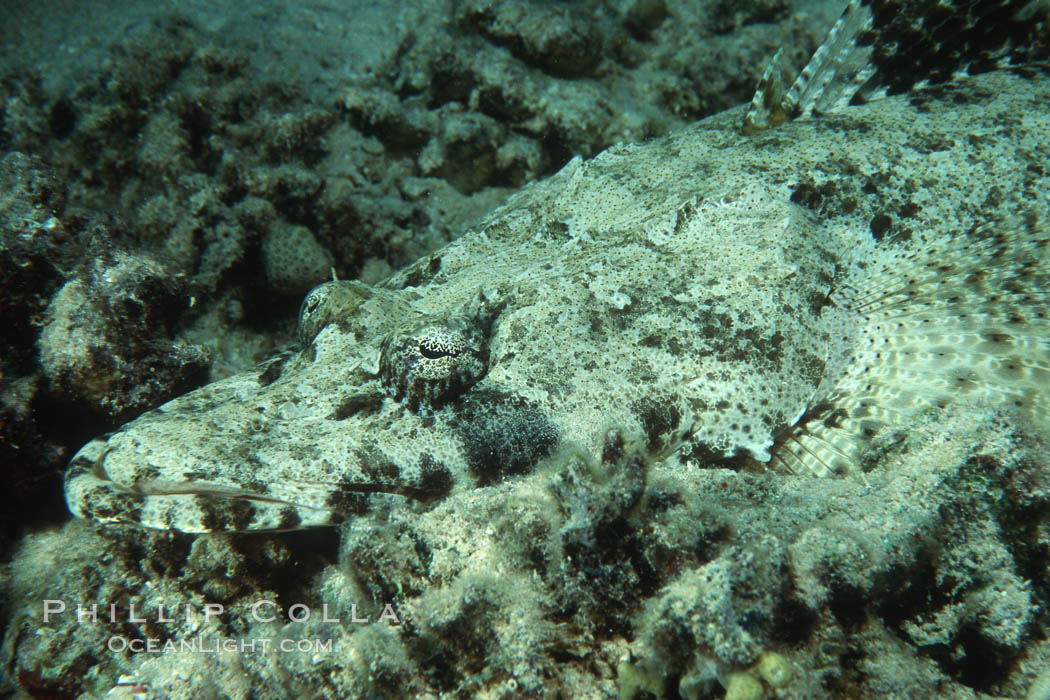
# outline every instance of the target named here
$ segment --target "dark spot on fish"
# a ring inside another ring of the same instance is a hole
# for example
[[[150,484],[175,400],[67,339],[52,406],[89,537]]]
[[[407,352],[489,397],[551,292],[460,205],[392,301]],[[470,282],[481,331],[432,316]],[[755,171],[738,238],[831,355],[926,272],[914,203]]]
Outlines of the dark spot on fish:
[[[647,446],[650,451],[656,450],[671,432],[677,429],[681,422],[682,414],[675,400],[671,397],[649,397],[636,402],[631,407],[632,411],[638,416],[647,437]]]
[[[990,209],[999,207],[1002,203],[1004,199],[1002,191],[997,186],[992,186],[989,190],[981,206],[983,208]]]
[[[157,479],[161,474],[160,469],[147,462],[143,461],[137,468],[132,476],[132,485],[151,482]]]
[[[455,405],[451,422],[453,430],[461,442],[469,468],[481,485],[494,483],[508,476],[526,473],[553,450],[559,439],[559,430],[538,407],[522,397],[490,389],[470,391]]]
[[[786,337],[778,331],[769,336],[762,336],[757,328],[747,328],[738,330],[737,336],[750,341],[752,346],[756,348],[761,348],[766,357],[773,362],[779,362],[783,356],[782,347]],[[740,349],[739,356],[733,359],[747,360],[747,356],[744,349]]]
[[[238,498],[219,498],[201,495],[195,498],[194,502],[200,512],[202,526],[211,531],[245,531],[251,523],[255,514],[255,507],[250,501]]]
[[[690,220],[694,218],[697,212],[696,205],[688,201],[684,206],[677,211],[676,216],[676,220],[674,226],[674,233],[681,234]]]
[[[447,466],[428,453],[423,453],[420,459],[420,479],[416,487],[420,492],[417,497],[421,500],[427,500],[445,495],[451,490],[453,483],[451,471]]]
[[[136,523],[141,521],[141,515],[142,497],[121,493],[99,485],[84,501],[82,505],[85,509],[84,513],[86,517],[102,520],[114,520],[118,522]]]
[[[368,513],[370,506],[368,494],[360,490],[360,486],[349,481],[345,481],[340,487],[329,495],[326,502],[327,507],[336,512],[347,515],[359,516]]]
[[[567,238],[568,229],[568,225],[561,221],[553,220],[546,223],[543,227],[543,236],[549,239],[560,240]]]
[[[700,441],[695,441],[685,457],[685,461],[692,461],[701,468],[722,468],[740,471],[753,459],[746,450],[739,449],[731,455],[727,455],[720,450]]]
[[[484,229],[484,233],[487,237],[495,239],[505,236],[509,233],[510,227],[507,223],[501,222],[497,222]]]
[[[882,240],[885,235],[892,225],[892,221],[890,217],[883,212],[874,216],[871,220],[870,227],[873,237],[877,242]]]
[[[254,518],[256,513],[256,508],[251,502],[243,499],[226,499],[228,505],[229,521],[233,530],[238,531],[247,530]]]
[[[335,410],[328,418],[332,420],[344,420],[360,414],[362,418],[378,413],[381,409],[384,398],[381,394],[374,393],[366,394],[353,394],[346,396]]]
[[[68,465],[65,476],[65,481],[70,482],[78,477],[93,471],[94,467],[93,462],[81,455],[77,455]]]
[[[259,496],[267,496],[270,492],[270,488],[269,483],[257,478],[246,478],[243,483],[243,489],[251,494]]]
[[[266,361],[265,365],[261,370],[257,378],[257,380],[260,386],[267,386],[280,377],[282,371],[285,364],[292,355],[289,353],[282,353]]]
[[[921,135],[917,134],[912,136],[907,145],[917,152],[926,155],[936,152],[949,150],[955,146],[954,140],[945,139],[932,135]]]
[[[825,198],[834,194],[834,187],[829,183],[825,183],[818,188],[812,184],[808,183],[801,183],[794,188],[790,197],[791,201],[814,211],[819,210],[822,205]]]
[[[281,509],[280,518],[278,522],[278,529],[283,530],[289,530],[296,529],[301,523],[301,517],[295,508],[289,506]]]
[[[402,288],[417,287],[433,278],[435,274],[439,271],[441,264],[441,255],[435,255],[429,259],[425,265],[419,264],[412,268],[406,275]]]
[[[831,292],[826,293],[814,292],[808,298],[810,313],[818,317],[824,308],[830,306],[835,306],[831,300]]]
[[[373,484],[386,486],[396,484],[400,481],[400,468],[380,450],[367,446],[354,452],[360,462],[362,474]],[[359,484],[359,488],[368,488]]]

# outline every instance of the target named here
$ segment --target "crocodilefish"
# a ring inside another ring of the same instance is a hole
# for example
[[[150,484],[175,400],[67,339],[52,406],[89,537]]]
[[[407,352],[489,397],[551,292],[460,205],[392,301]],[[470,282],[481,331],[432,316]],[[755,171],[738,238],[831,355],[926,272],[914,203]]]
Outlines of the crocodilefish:
[[[751,102],[645,144],[619,144],[590,159],[573,158],[558,174],[520,190],[471,231],[378,285],[333,280],[312,291],[300,307],[299,348],[268,360],[256,369],[194,390],[85,445],[71,460],[64,485],[71,512],[84,518],[190,532],[292,529],[333,524],[380,508],[423,507],[456,492],[517,478],[569,447],[598,460],[610,431],[636,435],[648,445],[676,444],[669,457],[711,467],[748,466],[821,476],[863,475],[867,445],[880,430],[899,430],[956,400],[1013,411],[1040,430],[1050,427],[1050,237],[1046,226],[1050,185],[1050,78],[1045,68],[1047,2],[853,1],[795,81],[775,57]]]

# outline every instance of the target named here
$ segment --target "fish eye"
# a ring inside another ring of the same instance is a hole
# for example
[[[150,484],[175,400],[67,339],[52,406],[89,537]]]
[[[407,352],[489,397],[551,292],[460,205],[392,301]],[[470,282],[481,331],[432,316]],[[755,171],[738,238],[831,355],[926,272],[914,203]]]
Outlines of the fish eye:
[[[305,321],[309,321],[311,316],[317,309],[325,295],[325,290],[321,287],[317,287],[310,292],[302,302],[299,312],[299,324],[301,328]]]
[[[403,401],[413,412],[426,412],[436,410],[456,398],[480,380],[487,370],[488,352],[486,334],[480,324],[461,322],[429,322],[406,332],[393,334],[384,341],[379,362],[380,378],[385,388],[398,400]]]
[[[454,357],[463,349],[458,347],[458,343],[449,343],[445,338],[438,336],[428,336],[419,343],[419,352],[422,357],[429,360],[435,360],[444,357]]]
[[[299,309],[297,335],[301,345],[309,345],[323,329],[330,323],[341,318],[348,318],[360,304],[371,296],[371,289],[363,283],[352,281],[330,281],[317,286],[306,295]]]

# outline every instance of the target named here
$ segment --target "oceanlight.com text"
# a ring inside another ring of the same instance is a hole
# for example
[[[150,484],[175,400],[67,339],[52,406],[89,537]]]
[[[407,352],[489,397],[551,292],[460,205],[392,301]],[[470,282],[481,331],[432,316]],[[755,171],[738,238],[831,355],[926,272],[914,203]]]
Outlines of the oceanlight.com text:
[[[178,640],[163,640],[156,638],[131,638],[120,636],[112,636],[107,642],[107,648],[114,653],[130,652],[136,654],[147,653],[183,652],[206,653],[266,653],[271,651],[307,653],[314,655],[332,653],[334,644],[332,639],[284,639],[259,638],[245,639],[223,638],[205,638],[200,636]]]

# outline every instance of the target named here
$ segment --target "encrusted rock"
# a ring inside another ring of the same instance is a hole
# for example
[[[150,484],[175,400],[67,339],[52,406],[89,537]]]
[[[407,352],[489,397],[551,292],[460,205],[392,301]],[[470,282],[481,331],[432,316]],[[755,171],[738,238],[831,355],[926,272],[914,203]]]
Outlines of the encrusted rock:
[[[149,258],[105,247],[54,295],[48,307],[45,324],[38,341],[41,365],[53,389],[118,419],[148,409],[206,380],[209,357],[203,347],[170,341],[171,322],[190,302],[184,280]]]
[[[279,223],[273,227],[264,240],[262,248],[266,278],[272,288],[279,293],[298,297],[331,276],[334,260],[332,255],[305,226]]]

